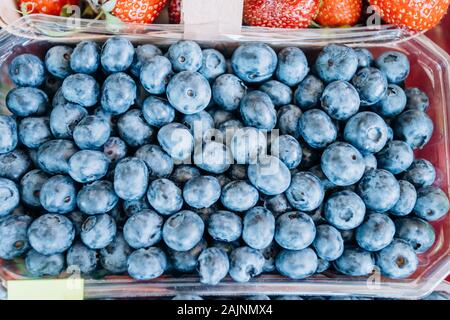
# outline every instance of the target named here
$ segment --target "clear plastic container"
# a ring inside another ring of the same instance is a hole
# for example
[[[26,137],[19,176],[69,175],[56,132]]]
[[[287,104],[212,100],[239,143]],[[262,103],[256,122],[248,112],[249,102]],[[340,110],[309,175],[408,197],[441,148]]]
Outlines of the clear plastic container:
[[[247,283],[237,283],[228,278],[216,286],[207,286],[200,284],[197,277],[188,275],[182,277],[164,276],[151,281],[140,282],[125,276],[109,276],[93,279],[85,279],[85,298],[96,298],[170,296],[181,294],[197,294],[203,296],[238,296],[259,294],[276,295],[296,294],[301,295],[353,295],[410,299],[416,299],[431,293],[450,272],[450,214],[434,224],[436,232],[436,242],[430,250],[420,256],[420,266],[416,273],[408,279],[400,280],[387,279],[376,273],[368,277],[351,277],[330,273],[317,275],[307,279],[296,281],[274,274],[262,275]],[[284,31],[265,29],[243,28],[242,34],[218,36],[214,41],[202,42],[203,46],[215,47],[228,53],[241,42],[252,41],[263,41],[277,48],[287,46],[300,46],[311,58],[325,45],[331,43],[343,43],[351,46],[368,47],[372,50],[375,56],[386,50],[398,50],[404,52],[411,61],[411,74],[407,81],[407,86],[418,86],[430,96],[430,104],[429,115],[433,118],[435,130],[432,140],[423,150],[417,152],[417,156],[424,157],[432,162],[436,166],[437,176],[436,184],[448,194],[450,185],[450,57],[425,36],[419,35],[412,37],[404,31],[387,27],[381,27],[375,30],[366,28],[354,29],[333,29]],[[5,96],[11,85],[7,72],[8,63],[17,55],[26,52],[31,52],[42,57],[46,48],[56,43],[76,42],[88,38],[101,41],[109,37],[113,32],[109,32],[102,21],[79,21],[71,29],[66,24],[63,37],[58,38],[45,36],[47,30],[54,30],[60,18],[32,15],[34,29],[39,22],[41,30],[33,29],[39,36],[31,32],[26,33],[32,38],[21,38],[4,32],[0,33],[0,112],[6,112],[4,105]],[[136,43],[151,43],[161,45],[167,45],[183,38],[182,27],[175,25],[167,26],[161,25],[141,26],[131,25],[119,32]],[[25,278],[23,261],[19,259],[14,261],[0,261],[0,276],[6,288],[9,280]],[[30,28],[23,17],[15,27],[20,28]],[[69,36],[72,31],[77,37]]]

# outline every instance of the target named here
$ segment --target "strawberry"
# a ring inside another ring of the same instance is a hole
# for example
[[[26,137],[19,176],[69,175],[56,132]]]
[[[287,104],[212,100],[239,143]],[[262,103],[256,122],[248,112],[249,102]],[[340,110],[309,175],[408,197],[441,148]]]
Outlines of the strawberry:
[[[244,0],[244,22],[248,25],[255,26],[281,28],[308,28],[317,14],[320,0]]]
[[[339,27],[348,25],[349,26],[355,25],[359,20],[361,16],[362,10],[362,0],[322,0],[319,10],[319,12],[315,20],[317,22],[321,25],[327,27]]]
[[[169,12],[169,19],[170,23],[175,24],[180,24],[181,22],[181,1],[183,0],[169,0],[169,4],[168,8]]]
[[[369,0],[370,3],[385,22],[409,29],[415,31],[421,31],[431,29],[439,23],[447,11],[450,1],[450,0]]]
[[[154,21],[166,4],[167,0],[116,0],[114,8],[111,12],[111,14],[118,18],[123,22],[137,23],[146,24],[150,24]]]
[[[29,14],[34,13],[40,13],[52,15],[60,15],[65,5],[78,5],[80,0],[19,0],[18,5],[21,11],[21,12]]]

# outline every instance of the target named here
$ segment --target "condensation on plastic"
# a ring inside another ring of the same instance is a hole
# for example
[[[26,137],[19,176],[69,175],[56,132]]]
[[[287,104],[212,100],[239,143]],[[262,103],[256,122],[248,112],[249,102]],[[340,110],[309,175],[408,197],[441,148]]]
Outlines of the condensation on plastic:
[[[425,296],[433,291],[450,272],[450,214],[443,219],[433,224],[436,231],[436,242],[429,251],[421,255],[419,269],[411,278],[402,280],[394,280],[381,277],[376,273],[368,278],[362,277],[349,277],[329,272],[301,280],[293,280],[274,274],[262,275],[247,283],[236,283],[228,277],[217,286],[202,285],[196,276],[189,275],[180,277],[164,276],[151,281],[140,282],[125,276],[106,276],[100,279],[85,279],[85,298],[151,297],[162,296],[173,296],[179,294],[197,294],[203,296],[241,296],[258,294],[277,295],[295,294],[300,295],[352,295],[409,299],[415,299]],[[375,31],[366,28],[283,31],[268,29],[243,28],[242,34],[232,35],[222,35],[215,41],[202,43],[203,46],[219,48],[229,54],[239,43],[249,41],[263,41],[276,48],[295,45],[301,47],[312,60],[320,48],[329,43],[340,43],[352,46],[369,47],[375,56],[386,50],[398,50],[404,52],[411,60],[411,74],[407,81],[407,86],[418,86],[430,96],[430,106],[429,113],[435,124],[435,131],[431,142],[422,150],[418,151],[416,155],[430,160],[437,168],[437,184],[449,195],[450,177],[450,135],[449,131],[450,115],[450,57],[427,38],[422,35],[411,36],[404,31],[387,27],[381,27]],[[7,92],[12,86],[7,73],[7,65],[11,59],[21,53],[28,52],[43,56],[47,48],[56,43],[76,42],[85,39],[103,40],[115,33],[107,31],[103,22],[79,21],[82,26],[71,29],[67,26],[59,29],[61,37],[55,38],[58,18],[35,15],[22,20],[13,28],[29,28],[29,19],[33,20],[33,29],[40,37],[28,32],[28,39],[6,34],[6,32],[0,32],[0,113],[5,112],[4,99]],[[151,43],[161,45],[168,45],[183,38],[182,27],[174,25],[132,26],[119,30],[121,34],[136,43]],[[0,279],[7,286],[7,280],[27,278],[21,259],[11,261],[0,261]],[[42,35],[50,30],[55,34],[51,37]]]

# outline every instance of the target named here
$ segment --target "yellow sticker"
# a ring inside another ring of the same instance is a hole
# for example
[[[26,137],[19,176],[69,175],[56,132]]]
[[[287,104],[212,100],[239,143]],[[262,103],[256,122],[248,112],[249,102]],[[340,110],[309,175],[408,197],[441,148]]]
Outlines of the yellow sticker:
[[[83,279],[56,279],[54,280],[12,280],[7,282],[7,288],[8,300],[83,300],[84,294],[84,283]]]

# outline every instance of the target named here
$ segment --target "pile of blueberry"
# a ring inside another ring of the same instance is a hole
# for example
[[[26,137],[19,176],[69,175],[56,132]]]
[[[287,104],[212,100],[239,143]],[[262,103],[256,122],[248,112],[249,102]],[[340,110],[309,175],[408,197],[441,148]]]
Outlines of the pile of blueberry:
[[[193,41],[180,41],[170,46],[164,55],[161,48],[148,44],[135,47],[124,37],[112,37],[100,48],[95,42],[83,41],[74,47],[59,44],[49,49],[43,59],[31,54],[18,55],[9,64],[9,75],[16,87],[6,96],[6,106],[12,115],[0,115],[0,257],[7,260],[24,257],[27,273],[35,277],[60,275],[68,266],[88,275],[103,269],[110,274],[127,274],[140,281],[168,274],[199,273],[201,283],[215,285],[229,274],[235,281],[246,282],[264,272],[277,272],[293,279],[301,279],[331,269],[348,276],[367,276],[377,268],[388,278],[406,278],[418,268],[418,255],[428,250],[435,241],[435,232],[429,222],[441,219],[450,210],[446,193],[434,185],[436,170],[428,160],[414,158],[414,151],[428,144],[433,132],[433,122],[426,113],[429,103],[428,95],[416,88],[403,88],[411,67],[407,57],[399,52],[386,52],[374,60],[369,51],[331,44],[322,50],[310,70],[307,57],[299,48],[287,47],[277,53],[265,43],[251,43],[240,45],[228,59],[216,49],[203,49]]]

